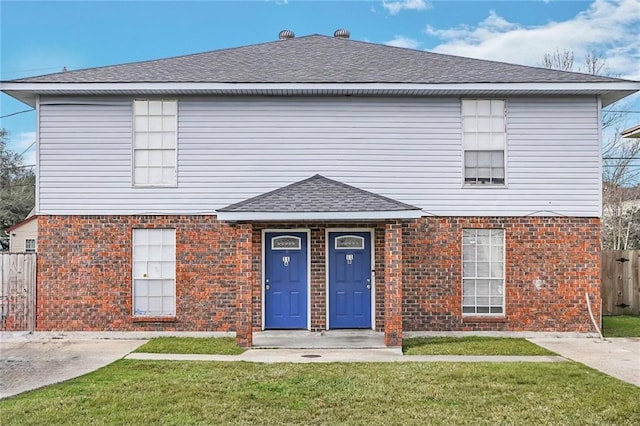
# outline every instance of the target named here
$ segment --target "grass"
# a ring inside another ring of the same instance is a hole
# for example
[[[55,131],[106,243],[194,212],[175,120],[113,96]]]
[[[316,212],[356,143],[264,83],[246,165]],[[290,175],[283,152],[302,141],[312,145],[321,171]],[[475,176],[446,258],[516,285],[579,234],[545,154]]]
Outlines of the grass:
[[[453,363],[273,364],[120,360],[93,373],[69,381],[0,401],[0,424],[12,425],[81,424],[157,424],[178,425],[201,424],[546,424],[582,425],[591,424],[640,425],[639,389],[577,363]]]
[[[605,337],[640,337],[640,316],[623,315],[619,316],[603,316],[603,328],[602,332]]]
[[[403,340],[403,352],[407,355],[555,355],[555,354],[522,338],[504,338],[490,337],[470,336],[468,337],[444,337],[412,338]]]
[[[237,346],[235,339],[230,337],[218,338],[193,338],[171,337],[161,337],[151,339],[150,341],[136,349],[135,352],[157,353],[188,354],[208,354],[237,355],[243,353],[245,350]]]

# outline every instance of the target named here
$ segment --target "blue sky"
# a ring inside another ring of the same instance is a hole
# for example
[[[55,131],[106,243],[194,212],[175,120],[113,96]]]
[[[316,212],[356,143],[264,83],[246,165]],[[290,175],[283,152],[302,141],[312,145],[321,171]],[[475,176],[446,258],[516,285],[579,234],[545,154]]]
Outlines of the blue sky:
[[[624,78],[640,80],[640,0],[555,1],[551,0],[509,1],[437,1],[415,0],[359,1],[125,1],[58,1],[0,0],[0,79],[5,80],[60,71],[65,66],[68,70],[174,56],[276,40],[279,30],[290,29],[299,36],[317,33],[331,36],[338,27],[350,30],[352,39],[479,58],[531,65],[540,65],[544,54],[557,48],[574,50],[579,65],[588,52],[595,52],[606,58],[610,71]],[[29,112],[0,119],[0,126],[10,131],[10,148],[21,153],[35,140],[35,113]],[[29,108],[2,93],[0,100],[0,116]],[[632,99],[615,107],[640,112],[640,97],[636,94]],[[630,113],[627,128],[640,122],[640,113]],[[25,152],[25,163],[32,164],[34,151],[33,147]]]

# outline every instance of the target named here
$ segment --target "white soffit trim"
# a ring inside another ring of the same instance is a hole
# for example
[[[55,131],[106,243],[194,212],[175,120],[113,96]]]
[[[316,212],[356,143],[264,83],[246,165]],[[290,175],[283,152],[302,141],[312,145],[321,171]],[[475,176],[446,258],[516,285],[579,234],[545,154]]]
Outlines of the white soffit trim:
[[[225,221],[278,221],[301,220],[362,220],[385,219],[410,219],[419,218],[423,215],[421,210],[402,210],[400,211],[372,211],[350,212],[218,212],[217,215],[218,220]]]
[[[98,90],[111,91],[130,90],[134,91],[153,90],[296,90],[360,90],[364,89],[377,90],[432,90],[436,91],[447,90],[505,90],[544,91],[553,90],[564,91],[599,90],[603,91],[618,90],[640,90],[640,82],[632,81],[612,81],[614,82],[550,83],[524,82],[520,83],[446,83],[442,84],[408,83],[226,83],[186,82],[137,82],[59,83],[9,82],[0,82],[0,90],[7,91],[13,90],[39,92],[48,91],[91,91]]]
[[[22,82],[0,82],[0,90],[25,103],[34,106],[36,94],[63,95],[125,95],[129,96],[138,94],[169,95],[175,96],[183,94],[188,95],[208,94],[223,95],[335,95],[355,94],[359,95],[430,96],[466,96],[541,95],[547,96],[560,95],[601,95],[605,106],[640,90],[640,82],[630,81],[559,83],[459,83],[437,84],[407,83],[203,83],[181,82],[144,82],[128,83],[124,82],[106,83],[44,83]]]

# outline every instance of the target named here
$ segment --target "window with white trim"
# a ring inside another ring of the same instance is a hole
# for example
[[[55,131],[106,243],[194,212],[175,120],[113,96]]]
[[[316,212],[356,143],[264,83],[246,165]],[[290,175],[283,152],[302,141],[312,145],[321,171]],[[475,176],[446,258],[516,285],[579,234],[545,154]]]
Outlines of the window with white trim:
[[[463,99],[462,104],[462,114],[464,161],[464,184],[469,185],[505,185],[506,117],[505,100],[475,100]]]
[[[175,229],[133,229],[133,301],[134,315],[141,316],[175,316],[175,271],[176,267],[175,256]]]
[[[36,240],[34,239],[25,239],[25,252],[29,253],[33,253],[36,252]]]
[[[133,186],[175,186],[177,181],[176,163],[177,155],[176,148],[177,142],[177,100],[170,100],[159,99],[155,100],[133,100],[134,121],[133,126],[134,130],[133,141]]]
[[[463,249],[463,295],[462,310],[463,314],[480,315],[484,314],[503,315],[505,302],[504,297],[504,260],[505,254],[504,245],[505,234],[503,229],[464,229],[462,245]]]

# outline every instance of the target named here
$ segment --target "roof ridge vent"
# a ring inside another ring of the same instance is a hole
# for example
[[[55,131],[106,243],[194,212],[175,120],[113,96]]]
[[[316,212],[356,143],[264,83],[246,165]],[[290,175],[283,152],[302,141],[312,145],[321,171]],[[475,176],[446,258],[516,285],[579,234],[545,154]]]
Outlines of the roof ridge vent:
[[[284,40],[291,39],[295,38],[295,34],[293,31],[289,30],[283,30],[281,31],[280,31],[278,36],[279,38],[279,40]]]
[[[344,29],[338,29],[334,32],[333,36],[336,38],[349,39],[350,37],[350,33],[348,30]]]

